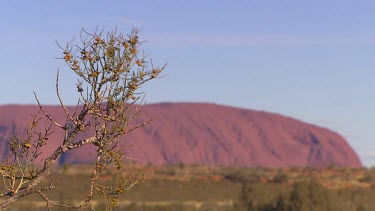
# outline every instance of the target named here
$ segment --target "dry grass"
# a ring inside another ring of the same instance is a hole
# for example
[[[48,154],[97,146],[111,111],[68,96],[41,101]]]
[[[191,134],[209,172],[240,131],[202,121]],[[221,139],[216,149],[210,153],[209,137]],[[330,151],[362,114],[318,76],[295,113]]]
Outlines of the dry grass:
[[[128,191],[120,199],[119,206],[123,208],[128,208],[131,210],[231,210],[238,196],[241,189],[242,182],[249,181],[264,187],[264,192],[271,190],[277,192],[292,186],[296,182],[307,180],[314,180],[326,187],[335,191],[341,190],[348,191],[348,198],[352,191],[356,191],[357,197],[361,198],[365,201],[372,201],[375,184],[375,170],[371,169],[357,169],[335,168],[320,169],[302,168],[269,169],[263,168],[209,167],[211,166],[186,165],[164,166],[144,166],[132,165],[132,172],[144,172],[147,178],[140,186]],[[52,198],[57,201],[66,202],[77,199],[78,195],[82,195],[81,190],[88,186],[87,179],[90,175],[90,169],[93,166],[85,165],[78,166],[66,166],[60,169],[60,174],[55,177],[56,191],[51,192]],[[20,209],[31,205],[37,210],[45,205],[41,199],[33,197],[28,197],[13,207],[14,210]],[[275,180],[276,176],[281,174],[286,176],[286,180]],[[103,202],[101,198],[97,198],[93,200],[99,204]],[[108,171],[108,182],[112,176]],[[70,189],[64,187],[75,187]],[[78,203],[78,201],[74,201],[73,204]]]

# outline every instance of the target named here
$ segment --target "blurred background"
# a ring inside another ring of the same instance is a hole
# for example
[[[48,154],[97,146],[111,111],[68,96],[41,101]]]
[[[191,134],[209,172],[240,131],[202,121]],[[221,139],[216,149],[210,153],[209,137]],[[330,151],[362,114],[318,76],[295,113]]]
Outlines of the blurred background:
[[[62,61],[55,58],[61,57],[62,52],[56,44],[56,40],[63,45],[74,38],[79,39],[80,30],[84,28],[89,31],[94,31],[98,26],[110,30],[116,27],[120,32],[127,33],[134,27],[141,28],[141,39],[149,41],[144,44],[145,51],[153,58],[154,62],[161,65],[168,63],[164,78],[154,81],[150,87],[145,87],[147,103],[166,102],[207,102],[279,113],[334,130],[343,135],[360,156],[365,166],[375,165],[375,111],[375,82],[375,2],[371,1],[244,1],[200,1],[196,0],[184,1],[165,0],[161,1],[68,1],[1,1],[0,14],[0,49],[1,64],[0,90],[3,90],[0,99],[0,104],[36,104],[31,91],[36,91],[43,104],[57,104],[54,87],[58,67],[61,71],[61,90],[66,104],[76,104],[75,89],[76,79],[72,72],[67,70]]]

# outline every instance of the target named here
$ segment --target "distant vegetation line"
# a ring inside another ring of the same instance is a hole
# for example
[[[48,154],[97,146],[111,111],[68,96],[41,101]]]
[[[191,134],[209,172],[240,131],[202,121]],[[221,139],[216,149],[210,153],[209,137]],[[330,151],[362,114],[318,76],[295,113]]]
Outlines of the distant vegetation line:
[[[135,172],[143,172],[146,176],[145,181],[127,192],[119,200],[119,208],[127,210],[145,210],[149,211],[164,210],[194,210],[198,211],[209,210],[227,211],[232,210],[247,210],[270,211],[281,210],[280,206],[290,211],[296,197],[302,199],[302,205],[298,205],[294,210],[304,210],[303,206],[315,206],[313,201],[306,200],[306,196],[311,195],[324,197],[313,199],[324,205],[319,210],[367,211],[375,210],[375,170],[363,168],[282,168],[278,169],[225,167],[180,164],[171,166],[135,165],[131,168]],[[50,193],[54,200],[65,202],[76,198],[84,186],[89,185],[85,181],[90,172],[83,170],[92,167],[87,165],[72,165],[61,168],[55,180],[60,188]],[[18,204],[13,206],[11,210],[30,208],[30,203],[36,209],[44,204],[39,198],[28,197]],[[94,202],[100,206],[103,200],[95,197]],[[106,174],[109,182],[112,176],[109,170]],[[314,190],[307,193],[306,190]],[[75,187],[69,189],[64,187]]]

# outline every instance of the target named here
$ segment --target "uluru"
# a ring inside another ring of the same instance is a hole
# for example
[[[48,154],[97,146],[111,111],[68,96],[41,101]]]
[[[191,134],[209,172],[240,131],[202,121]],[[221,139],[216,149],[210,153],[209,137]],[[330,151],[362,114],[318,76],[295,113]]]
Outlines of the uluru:
[[[198,164],[228,166],[248,166],[252,167],[259,166],[265,167],[310,166],[315,167],[330,166],[361,167],[361,161],[356,153],[342,136],[328,129],[310,124],[288,117],[279,114],[207,103],[159,103],[144,105],[143,112],[138,121],[147,121],[150,117],[154,119],[152,123],[136,130],[122,137],[124,143],[126,147],[126,155],[137,160],[141,165],[150,163],[155,165],[172,164]],[[22,128],[30,119],[30,114],[38,111],[38,106],[32,105],[2,105],[0,109],[0,156],[7,156],[7,137],[12,133]],[[92,163],[92,149],[85,147],[70,152],[59,159],[59,164]],[[62,131],[54,131],[44,153],[48,153],[55,149],[63,136]],[[58,121],[63,121],[65,118],[63,110],[58,106],[44,106],[50,115]],[[73,110],[73,107],[68,107],[68,110]],[[43,124],[49,124],[46,120]]]

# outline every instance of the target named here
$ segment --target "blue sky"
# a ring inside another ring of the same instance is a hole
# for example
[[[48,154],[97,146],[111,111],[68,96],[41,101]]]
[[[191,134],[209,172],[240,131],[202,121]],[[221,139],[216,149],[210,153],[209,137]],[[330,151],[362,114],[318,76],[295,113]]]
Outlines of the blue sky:
[[[35,103],[32,91],[36,91],[41,101],[47,104],[58,104],[54,89],[57,66],[61,69],[61,91],[66,103],[74,104],[76,99],[74,94],[76,80],[73,74],[67,70],[62,62],[54,59],[62,54],[55,42],[65,43],[78,36],[81,28],[93,31],[98,25],[110,30],[115,27],[126,34],[133,26],[141,28],[141,38],[148,41],[144,46],[145,51],[159,64],[168,63],[164,78],[153,82],[146,88],[148,102],[181,101],[211,102],[279,113],[297,118],[307,122],[327,127],[342,134],[360,155],[363,162],[369,166],[375,165],[375,17],[375,1],[340,1],[336,0],[296,1],[287,0],[283,1],[227,1],[221,0],[153,1],[0,1],[0,57],[1,64],[0,90],[5,90],[0,97],[0,104],[20,103],[25,104]]]

